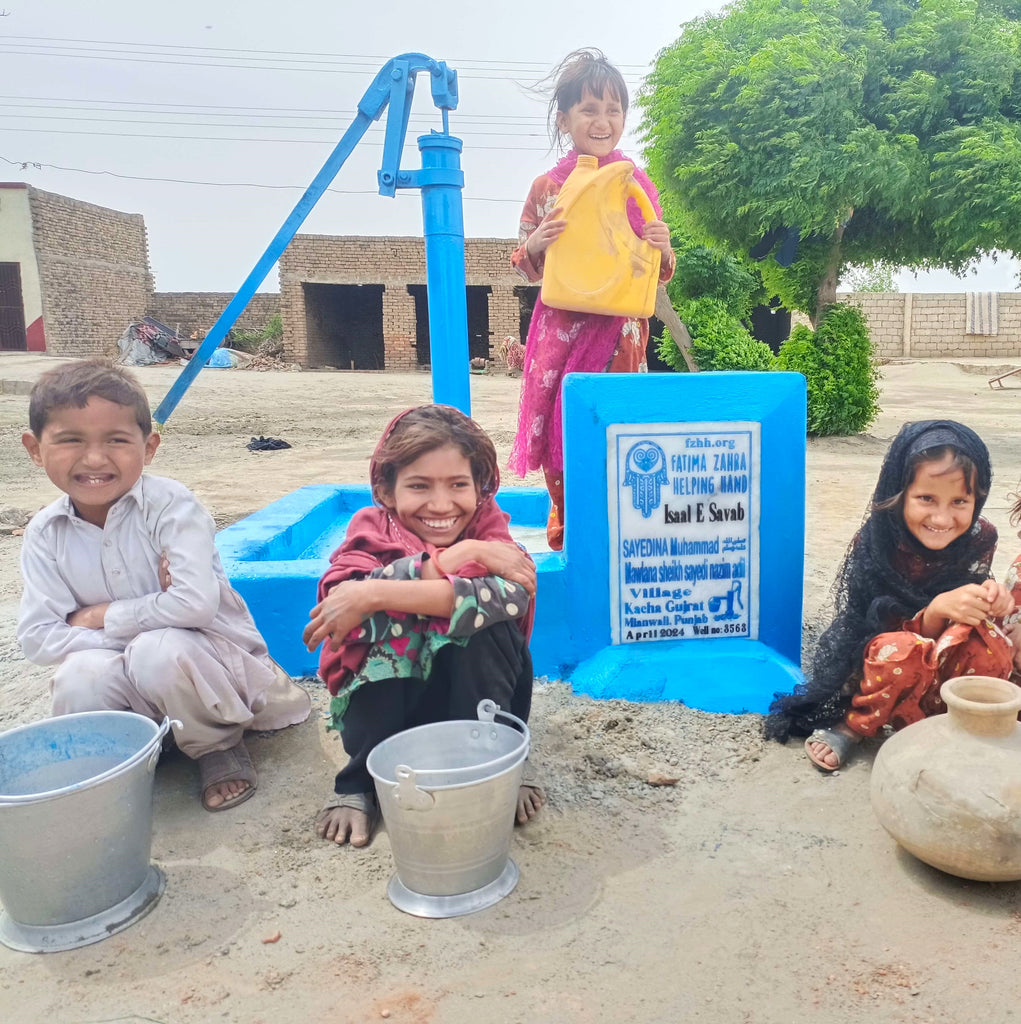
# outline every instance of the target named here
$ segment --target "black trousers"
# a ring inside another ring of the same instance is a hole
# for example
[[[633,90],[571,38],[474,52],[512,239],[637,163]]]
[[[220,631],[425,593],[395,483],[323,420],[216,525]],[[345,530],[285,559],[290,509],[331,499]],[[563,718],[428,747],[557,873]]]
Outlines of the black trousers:
[[[367,682],[353,693],[341,726],[341,739],[351,761],[336,775],[335,792],[339,794],[374,792],[374,785],[366,767],[367,756],[376,744],[403,730],[435,722],[462,719],[476,720],[478,702],[487,698],[526,722],[529,716],[533,682],[532,661],[525,638],[515,624],[501,621],[476,633],[464,647],[452,643],[444,646],[434,660],[432,672],[427,680],[399,678]]]

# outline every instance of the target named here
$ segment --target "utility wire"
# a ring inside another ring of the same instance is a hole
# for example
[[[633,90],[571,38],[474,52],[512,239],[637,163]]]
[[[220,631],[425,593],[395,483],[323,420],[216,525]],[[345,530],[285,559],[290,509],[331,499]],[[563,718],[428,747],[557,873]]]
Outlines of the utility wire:
[[[296,61],[278,61],[274,63],[240,63],[241,57],[234,63],[224,63],[203,59],[201,54],[191,55],[201,59],[195,60],[169,60],[162,57],[144,54],[137,56],[113,56],[117,51],[98,51],[90,53],[63,53],[21,49],[5,45],[0,37],[0,53],[25,56],[44,56],[68,59],[101,60],[99,61],[142,63],[149,65],[160,65],[257,70],[312,72],[323,74],[340,74],[366,76],[370,67],[355,67],[335,66],[328,62]],[[470,71],[463,75],[459,70],[459,78],[466,80],[514,81],[518,76],[511,69],[504,74],[481,74]],[[320,63],[315,67],[301,66],[311,63]]]
[[[108,176],[120,179],[139,181],[236,188],[257,188],[275,190],[303,190],[308,186],[290,185],[281,185],[251,182],[215,182],[186,179],[132,175],[106,170],[96,170],[50,164],[41,162],[12,160],[0,154],[0,161],[23,169],[48,169],[87,174],[97,176]],[[463,200],[468,201],[522,204],[520,199],[509,199],[464,195]],[[352,190],[327,187],[326,192],[347,195],[380,195],[374,190]],[[406,191],[400,191],[396,194],[401,197],[416,198]]]
[[[311,144],[321,146],[328,145],[330,140],[318,139],[292,139],[239,137],[231,136],[174,135],[147,133],[89,131],[73,129],[27,128],[8,129],[13,132],[53,135],[73,135],[97,137],[139,139],[155,139],[169,141],[206,141],[224,143],[242,142],[272,144]],[[480,150],[510,152],[549,152],[549,147],[473,145],[471,149],[476,151]]]
[[[346,129],[346,125],[340,122],[329,125],[314,125],[260,124],[248,122],[219,122],[87,117],[80,117],[46,114],[41,115],[0,113],[0,119],[28,119],[34,123],[46,120],[68,121],[75,123],[93,122],[112,125],[130,125],[134,124],[214,128],[252,128],[282,131],[313,130],[333,132],[335,136]],[[515,138],[545,138],[545,132],[502,131],[498,130],[483,131],[470,129],[462,130],[458,127],[457,135],[468,137],[509,136]],[[375,134],[385,133],[384,125],[372,125],[367,128],[367,132]],[[423,127],[430,127],[438,123],[438,118],[433,118]],[[15,126],[12,130],[23,130]]]
[[[204,112],[213,117],[242,115],[254,118],[288,118],[304,120],[334,117],[349,120],[357,114],[356,109],[247,106],[212,105],[134,101],[78,99],[47,97],[25,97],[0,95],[0,107],[30,110],[49,110],[68,109],[73,111],[92,110],[112,112],[148,112],[147,107],[170,108],[151,112],[155,113],[191,115]],[[512,126],[533,126],[545,122],[545,116],[469,114],[458,110],[454,115],[457,125],[494,123]],[[412,112],[412,119],[421,119],[427,115],[423,112]]]
[[[265,50],[261,49],[194,46],[179,44],[142,43],[119,40],[90,40],[61,37],[51,37],[8,35],[2,39],[20,41],[26,45],[53,44],[88,44],[92,46],[125,46],[133,49],[146,48],[176,52],[191,51],[219,54],[251,54],[264,55],[276,59],[283,55],[291,57],[327,58],[331,60],[370,62],[377,69],[393,57],[381,55],[359,55],[324,52]],[[555,62],[528,61],[520,60],[510,61],[470,58],[463,60],[447,60],[447,65],[457,70],[467,66],[493,66],[499,69],[526,69],[531,73],[550,72]],[[636,74],[643,74],[647,69],[647,65],[615,63],[618,70],[630,69]]]

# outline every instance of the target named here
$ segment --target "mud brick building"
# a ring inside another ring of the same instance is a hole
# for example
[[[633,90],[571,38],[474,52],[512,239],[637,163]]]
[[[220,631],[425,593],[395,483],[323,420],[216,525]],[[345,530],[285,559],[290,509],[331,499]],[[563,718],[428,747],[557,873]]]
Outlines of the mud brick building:
[[[298,234],[280,259],[280,302],[287,359],[308,366],[404,371],[429,367],[429,337],[424,240],[416,237],[346,237]],[[510,239],[481,238],[465,240],[466,298],[470,357],[482,357],[504,366],[504,338],[523,339],[538,288],[527,285],[510,267],[510,255],[517,243]]]
[[[24,183],[0,183],[0,349],[42,351],[69,356],[84,356],[107,351],[127,324],[145,313],[153,288],[143,216],[123,213],[40,190]]]
[[[116,341],[130,323],[150,314],[186,336],[210,328],[232,297],[232,293],[202,292],[156,293],[150,268],[146,229],[142,215],[125,213],[41,190],[25,183],[0,182],[0,350],[46,352],[54,355],[78,357],[117,354]],[[259,330],[279,309],[279,295],[261,294],[254,296],[235,326],[248,330]]]
[[[29,350],[64,356],[115,355],[117,340],[130,322],[149,314],[186,336],[209,329],[233,296],[230,292],[154,292],[144,217],[53,194],[23,183],[0,181],[0,350]],[[429,368],[430,356],[425,254],[423,238],[305,235],[296,235],[279,261],[280,293],[255,295],[235,326],[258,331],[278,310],[283,320],[285,358],[308,368],[402,371]],[[982,296],[991,318],[969,324],[966,293],[861,293],[839,296],[863,307],[880,358],[1021,357],[1021,291]],[[479,238],[465,240],[466,298],[470,357],[486,357],[496,369],[506,366],[504,339],[524,340],[539,287],[526,284],[510,267],[513,239]],[[753,330],[775,349],[787,335],[792,317],[786,311],[761,307],[753,317]],[[650,344],[650,368],[662,368]]]

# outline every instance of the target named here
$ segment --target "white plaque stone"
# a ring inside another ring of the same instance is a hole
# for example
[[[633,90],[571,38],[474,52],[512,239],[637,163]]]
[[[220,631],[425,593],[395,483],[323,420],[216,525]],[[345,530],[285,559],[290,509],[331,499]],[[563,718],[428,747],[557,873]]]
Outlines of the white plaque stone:
[[[734,422],[611,424],[607,426],[607,468],[609,521],[611,634],[613,644],[713,637],[758,638],[758,559],[760,491],[760,423]]]

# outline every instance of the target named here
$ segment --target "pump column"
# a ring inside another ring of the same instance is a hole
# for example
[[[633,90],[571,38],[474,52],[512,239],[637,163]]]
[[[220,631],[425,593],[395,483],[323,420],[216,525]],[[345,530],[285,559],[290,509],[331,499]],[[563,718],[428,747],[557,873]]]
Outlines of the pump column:
[[[461,192],[464,180],[460,165],[461,140],[446,134],[419,136],[418,143],[422,158],[422,169],[415,176],[421,189],[423,211],[433,392],[434,402],[451,405],[470,416],[469,360],[465,282],[464,234]]]

